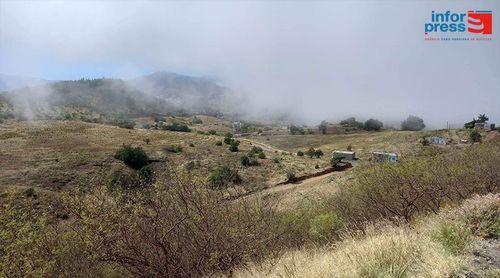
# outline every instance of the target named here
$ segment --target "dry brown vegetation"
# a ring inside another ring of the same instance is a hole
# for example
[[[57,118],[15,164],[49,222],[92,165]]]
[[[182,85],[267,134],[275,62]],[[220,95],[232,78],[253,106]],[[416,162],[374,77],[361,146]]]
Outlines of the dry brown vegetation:
[[[112,157],[117,149],[124,144],[143,148],[154,162],[153,166],[158,172],[167,169],[179,172],[189,169],[191,175],[204,179],[212,170],[221,165],[226,165],[238,170],[245,183],[245,190],[254,190],[263,185],[272,185],[285,179],[286,170],[290,169],[298,173],[308,173],[316,171],[306,158],[299,159],[279,153],[266,152],[267,159],[262,159],[259,167],[241,167],[240,157],[251,149],[252,145],[247,141],[241,141],[240,153],[230,153],[225,145],[217,146],[216,142],[221,141],[223,136],[199,134],[195,132],[185,133],[138,129],[130,130],[106,125],[69,121],[40,121],[38,122],[13,122],[1,124],[0,147],[0,170],[0,184],[4,186],[36,187],[44,189],[57,190],[81,185],[87,186],[91,183],[105,183],[116,172],[128,172],[125,166]],[[169,146],[181,146],[182,152],[178,153],[164,152]],[[205,122],[211,122],[204,117],[199,117]],[[273,158],[279,159],[280,163],[274,163]]]
[[[0,250],[0,276],[194,277],[209,276],[274,276],[278,277],[325,276],[353,277],[447,276],[459,274],[468,263],[464,254],[470,250],[471,238],[482,237],[498,238],[498,204],[498,195],[487,197],[483,208],[479,197],[458,219],[450,213],[422,220],[425,215],[438,213],[442,207],[459,203],[475,194],[496,194],[500,188],[500,140],[490,136],[480,144],[445,147],[423,146],[418,141],[424,133],[387,131],[355,134],[274,136],[237,137],[239,152],[230,152],[222,134],[212,135],[203,133],[121,128],[104,125],[71,121],[6,122],[0,124]],[[329,166],[329,151],[346,148],[350,143],[363,160],[352,169],[306,180],[299,183],[278,185],[290,173],[299,176],[316,173]],[[140,183],[140,170],[132,169],[113,157],[124,144],[145,150],[154,179],[145,184]],[[374,164],[366,161],[369,151],[381,148],[400,152],[405,156],[396,164]],[[228,166],[228,172],[241,178],[240,182],[229,182],[223,186],[211,186],[208,178],[222,166]],[[250,154],[253,146],[261,148],[266,156],[250,167],[242,165],[240,157]],[[204,124],[190,125],[192,129],[212,129],[219,124],[227,129],[226,123],[215,118],[200,118]],[[320,159],[291,154],[312,147],[326,154]],[[456,131],[441,131],[457,141],[463,135]]]

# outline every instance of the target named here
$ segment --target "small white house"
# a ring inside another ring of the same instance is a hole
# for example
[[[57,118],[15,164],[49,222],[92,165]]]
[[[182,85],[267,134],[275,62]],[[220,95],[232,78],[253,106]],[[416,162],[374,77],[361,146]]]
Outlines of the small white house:
[[[351,161],[356,159],[355,154],[355,152],[349,151],[341,151],[335,150],[332,154],[332,158],[335,159],[342,159],[349,160]]]
[[[398,158],[398,156],[396,153],[392,153],[375,151],[376,152],[372,152],[372,157],[373,161],[378,162],[385,162],[387,161],[393,163],[397,162]]]
[[[442,145],[446,145],[447,143],[447,142],[446,138],[441,137],[437,136],[431,136],[426,138],[431,144]]]
[[[485,123],[475,123],[474,128],[478,130],[486,131],[490,131],[495,130],[495,124],[490,124],[492,123],[483,122]]]

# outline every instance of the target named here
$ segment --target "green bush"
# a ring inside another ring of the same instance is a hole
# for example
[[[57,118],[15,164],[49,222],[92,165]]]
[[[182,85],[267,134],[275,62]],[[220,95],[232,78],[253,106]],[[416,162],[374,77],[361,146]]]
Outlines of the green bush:
[[[151,166],[149,165],[145,165],[145,166],[141,168],[138,172],[138,174],[141,180],[146,184],[150,184],[153,182],[154,178],[154,172]]]
[[[291,125],[289,128],[290,133],[293,135],[304,135],[305,133],[304,129],[300,127],[294,126],[296,125]]]
[[[217,141],[216,144],[218,146],[222,146],[223,142],[222,144],[222,141]]]
[[[266,156],[264,152],[262,152],[258,154],[258,158],[261,159],[266,159]]]
[[[288,182],[292,183],[296,181],[296,176],[294,172],[290,170],[289,170],[287,171],[286,172],[286,182]]]
[[[233,139],[233,134],[230,133],[226,133],[224,136],[224,143],[228,145],[232,143],[231,142],[235,139]]]
[[[349,127],[357,129],[362,129],[363,127],[363,123],[357,121],[354,117],[351,117],[344,120],[340,121],[340,125],[344,126],[345,127]]]
[[[128,166],[136,170],[141,168],[148,164],[148,157],[147,155],[142,148],[138,147],[135,148],[129,145],[123,145],[116,153],[114,157],[122,161]]]
[[[202,124],[203,122],[202,120],[195,116],[194,116],[192,120],[192,124]]]
[[[297,156],[304,156],[304,152],[300,151],[298,151],[297,154]]]
[[[375,119],[369,119],[364,123],[364,127],[363,128],[368,131],[378,131],[383,127],[383,123],[382,122]]]
[[[220,189],[225,188],[230,184],[238,184],[242,182],[241,178],[236,170],[232,170],[230,167],[226,166],[221,166],[212,171],[212,172],[209,177],[209,182],[211,187]]]
[[[433,234],[433,238],[445,246],[445,248],[454,254],[459,254],[463,253],[470,244],[472,239],[472,234],[470,228],[466,224],[458,222],[445,222],[441,223],[437,231]]]
[[[162,129],[170,131],[183,132],[190,132],[191,130],[187,125],[182,123],[174,122],[174,123],[170,125],[166,125],[162,126]]]
[[[218,133],[214,130],[209,130],[208,133],[210,135],[215,135]]]
[[[334,212],[329,212],[322,214],[315,217],[310,221],[310,226],[309,233],[311,237],[320,241],[326,241],[335,237],[337,237],[340,229],[344,227],[345,223],[343,219]]]
[[[119,118],[117,119],[115,119],[112,124],[122,128],[130,129],[134,129],[135,123],[135,122],[129,119]]]
[[[249,155],[245,155],[240,158],[240,161],[242,165],[247,167],[250,166],[255,166],[259,165],[259,163],[255,158],[251,157],[247,156]]]
[[[469,134],[470,141],[473,142],[480,142],[482,137],[482,136],[478,130],[474,129],[472,129]]]
[[[409,115],[407,119],[402,122],[401,126],[402,130],[417,131],[421,130],[425,128],[425,125],[423,119],[413,115]]]
[[[232,152],[238,152],[239,150],[238,145],[239,147],[240,142],[236,140],[232,140],[230,144],[229,150]]]
[[[325,154],[319,149],[316,149],[315,151],[315,149],[311,147],[310,149],[305,152],[305,154],[311,158],[319,158]]]
[[[23,192],[24,196],[28,197],[29,198],[37,198],[37,195],[34,188],[32,187],[30,187]]]

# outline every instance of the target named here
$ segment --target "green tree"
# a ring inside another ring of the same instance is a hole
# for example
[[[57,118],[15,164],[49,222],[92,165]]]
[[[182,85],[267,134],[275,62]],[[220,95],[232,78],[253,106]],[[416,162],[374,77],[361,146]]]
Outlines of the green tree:
[[[382,122],[375,119],[368,119],[364,124],[364,129],[368,131],[378,131],[383,127],[383,123]]]
[[[470,137],[471,142],[480,142],[482,137],[482,136],[478,130],[474,129],[472,130],[471,130],[469,134],[469,139]]]
[[[323,121],[319,124],[318,128],[320,133],[322,134],[326,134],[327,130],[327,124],[329,124],[325,121]]]
[[[132,146],[128,145],[123,145],[116,153],[114,157],[122,161],[128,166],[136,170],[141,168],[148,164],[148,157],[147,155],[142,148],[138,147],[134,148]]]
[[[410,115],[407,119],[402,122],[401,126],[402,130],[417,131],[424,129],[425,127],[424,120],[419,117],[412,115]]]

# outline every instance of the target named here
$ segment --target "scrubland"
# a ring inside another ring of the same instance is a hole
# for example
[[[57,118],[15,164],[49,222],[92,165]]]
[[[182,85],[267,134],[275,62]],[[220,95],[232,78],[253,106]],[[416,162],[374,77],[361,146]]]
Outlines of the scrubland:
[[[473,275],[497,277],[499,260],[494,255],[498,247],[500,232],[500,142],[495,135],[481,143],[447,147],[423,146],[417,141],[424,133],[390,131],[327,135],[296,135],[256,136],[232,139],[240,141],[238,152],[230,152],[222,133],[227,126],[213,118],[203,120],[212,126],[224,125],[215,135],[203,132],[202,125],[191,125],[191,132],[121,128],[98,124],[70,121],[8,122],[0,125],[0,276],[13,277],[222,277],[443,277]],[[281,184],[290,170],[301,176],[329,167],[328,155],[331,150],[350,145],[360,154],[361,162],[351,169],[304,183]],[[114,157],[123,144],[141,148],[146,154],[155,178],[147,183],[135,183],[139,172]],[[381,148],[403,152],[403,157],[397,164],[376,164],[366,160],[369,150]],[[252,157],[258,164],[242,166],[241,156],[250,154],[254,146],[261,146],[265,158]],[[221,185],[213,171],[238,173],[239,181]],[[320,148],[326,153],[319,159],[294,154],[309,147]],[[481,251],[493,257],[483,262],[476,254]],[[452,130],[450,134],[457,141],[463,134]],[[221,170],[221,164],[231,170]]]

